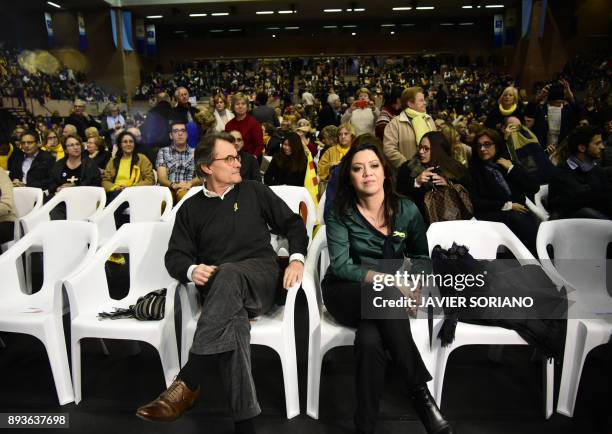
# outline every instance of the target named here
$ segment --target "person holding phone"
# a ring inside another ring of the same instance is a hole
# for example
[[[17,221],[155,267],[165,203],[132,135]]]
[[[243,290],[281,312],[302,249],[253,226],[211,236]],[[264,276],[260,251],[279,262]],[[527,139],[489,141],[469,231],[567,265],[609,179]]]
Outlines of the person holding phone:
[[[375,124],[380,114],[379,110],[375,108],[374,102],[372,99],[370,90],[366,88],[360,88],[356,94],[356,99],[346,111],[341,120],[341,124],[349,123],[354,127],[356,136],[366,133],[375,134]]]

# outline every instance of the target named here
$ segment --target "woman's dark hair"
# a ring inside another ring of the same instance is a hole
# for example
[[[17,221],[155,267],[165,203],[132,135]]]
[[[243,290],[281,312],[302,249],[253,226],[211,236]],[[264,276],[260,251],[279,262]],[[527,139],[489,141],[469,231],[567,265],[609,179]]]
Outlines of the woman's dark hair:
[[[481,137],[485,136],[489,137],[494,144],[496,148],[496,152],[491,161],[495,161],[499,158],[503,158],[510,159],[505,142],[502,136],[495,130],[488,128],[486,128],[481,130],[476,134],[473,145],[472,158],[472,162],[477,165],[483,164],[483,163],[478,154],[479,146],[478,141]]]
[[[351,180],[351,167],[354,156],[359,152],[369,150],[375,153],[382,165],[384,171],[385,179],[383,185],[385,195],[384,202],[384,212],[385,224],[389,227],[392,225],[393,217],[397,214],[399,206],[399,197],[395,188],[396,184],[395,171],[381,150],[375,144],[369,143],[361,143],[353,145],[346,155],[342,159],[340,163],[338,188],[334,201],[333,206],[337,214],[341,218],[347,215],[349,210],[353,209],[357,202],[357,195]]]
[[[452,147],[442,132],[436,131],[430,131],[421,137],[421,143],[424,138],[426,138],[430,141],[430,160],[428,164],[430,166],[439,166],[442,171],[442,175],[453,179],[457,179],[461,177],[465,171],[462,165],[452,157]]]
[[[290,172],[298,172],[306,170],[308,162],[300,136],[296,133],[291,132],[285,136],[285,141],[287,141],[291,149],[291,155],[286,155],[282,150],[275,155],[274,158],[277,164],[282,170]]]
[[[121,145],[122,141],[125,136],[130,136],[134,142],[134,146],[136,146],[136,140],[135,136],[131,133],[127,131],[122,131],[117,137],[117,151],[113,159],[113,163],[117,175],[118,172],[120,161],[123,156],[123,151]],[[132,152],[130,167],[130,174],[131,174],[133,167],[139,160],[138,154],[135,148],[133,154]]]

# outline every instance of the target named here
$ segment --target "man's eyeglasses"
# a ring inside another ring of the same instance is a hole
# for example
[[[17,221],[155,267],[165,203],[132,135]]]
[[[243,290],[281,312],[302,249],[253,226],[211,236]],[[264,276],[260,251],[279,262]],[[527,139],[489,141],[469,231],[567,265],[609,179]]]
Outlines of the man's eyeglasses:
[[[488,142],[478,143],[477,145],[477,149],[483,148],[488,149],[490,149],[494,144],[493,142],[487,141]]]
[[[240,163],[241,161],[241,156],[239,155],[228,155],[227,157],[214,159],[211,161],[217,161],[221,160],[225,161],[225,163],[229,165],[233,165],[236,162]]]
[[[185,134],[187,130],[185,129],[172,129],[172,133],[175,134]]]

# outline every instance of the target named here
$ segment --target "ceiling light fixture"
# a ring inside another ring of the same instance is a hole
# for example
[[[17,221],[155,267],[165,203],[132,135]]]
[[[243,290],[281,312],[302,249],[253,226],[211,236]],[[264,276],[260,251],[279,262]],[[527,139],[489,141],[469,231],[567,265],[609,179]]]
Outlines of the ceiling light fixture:
[[[327,25],[322,27],[325,29],[335,29],[339,26],[335,25]]]
[[[441,26],[454,26],[454,23],[450,23],[446,22],[444,23],[440,23]]]
[[[471,9],[474,7],[470,5],[465,5],[461,7],[463,8],[461,9]]]
[[[352,32],[351,35],[354,36],[357,34],[354,32]]]
[[[280,30],[280,27],[267,27],[267,30]]]
[[[278,13],[281,14],[289,14],[296,13],[296,11],[292,10],[279,10]]]
[[[485,8],[504,8],[505,6],[501,4],[493,4],[489,5],[485,5]]]
[[[394,35],[395,33],[396,32],[392,31],[391,30],[390,35]]]
[[[328,13],[335,13],[342,12],[342,9],[324,9],[323,12]]]
[[[469,26],[474,25],[474,22],[464,22],[459,24],[461,26]]]
[[[229,12],[217,12],[215,13],[211,13],[211,16],[216,16],[214,17],[221,16],[228,16],[229,14]]]
[[[365,8],[354,8],[353,11],[356,12],[364,12],[365,10]]]
[[[49,5],[57,8],[61,8],[62,7],[58,4],[50,1],[47,1],[47,5],[48,3]]]
[[[190,17],[205,17],[209,14],[205,13],[192,13],[194,14],[189,14]]]
[[[403,11],[412,10],[412,7],[408,6],[406,7],[393,7],[392,10],[395,11]]]
[[[395,24],[381,24],[381,27],[395,27]]]
[[[213,29],[209,31],[212,33],[220,33],[225,31],[222,29]]]
[[[240,32],[243,30],[241,29],[229,29],[229,32]]]
[[[146,16],[147,19],[160,19],[164,17],[161,15],[149,15],[151,16]]]
[[[344,25],[341,27],[346,28],[355,28],[358,26],[354,25]]]
[[[419,10],[433,10],[436,8],[433,6],[417,6],[416,9]]]
[[[268,15],[273,14],[276,12],[272,11],[257,11],[256,14],[259,15]]]
[[[296,26],[289,26],[291,27],[286,27],[283,29],[288,30],[297,30],[300,28]]]
[[[276,35],[274,34],[271,36],[274,38],[276,38]]]

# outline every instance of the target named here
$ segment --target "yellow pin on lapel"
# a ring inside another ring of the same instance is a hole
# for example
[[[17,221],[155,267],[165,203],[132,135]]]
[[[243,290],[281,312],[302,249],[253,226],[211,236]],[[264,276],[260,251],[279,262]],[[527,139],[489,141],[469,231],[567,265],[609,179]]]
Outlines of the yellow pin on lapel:
[[[401,238],[405,238],[406,236],[407,235],[403,232],[398,231],[394,231],[392,236]]]
[[[236,201],[233,205],[234,212],[237,212],[238,210],[238,205]]]

